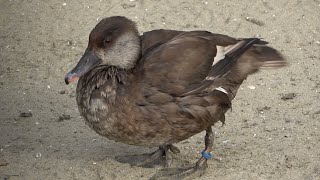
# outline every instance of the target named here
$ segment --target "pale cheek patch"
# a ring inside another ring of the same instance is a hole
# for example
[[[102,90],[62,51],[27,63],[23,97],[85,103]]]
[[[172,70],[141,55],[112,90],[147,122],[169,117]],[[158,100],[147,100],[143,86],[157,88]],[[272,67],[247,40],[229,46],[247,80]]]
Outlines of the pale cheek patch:
[[[226,91],[227,90],[221,87],[219,87],[214,89],[217,90],[226,94],[228,94],[228,92]]]
[[[139,56],[140,52],[140,40],[138,36],[135,35],[137,34],[131,33],[125,33],[118,38],[112,46],[106,49],[96,50],[98,55],[100,59],[102,59],[103,63],[111,66],[115,66],[126,69],[130,69],[130,68],[134,67],[135,63]]]

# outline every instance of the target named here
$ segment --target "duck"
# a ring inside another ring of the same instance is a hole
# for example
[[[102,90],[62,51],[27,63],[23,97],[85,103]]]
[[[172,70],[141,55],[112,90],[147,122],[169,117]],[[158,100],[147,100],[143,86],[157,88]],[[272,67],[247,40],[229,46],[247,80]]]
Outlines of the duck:
[[[78,80],[76,91],[76,100],[79,111],[86,124],[98,134],[112,140],[130,145],[159,148],[144,160],[135,165],[143,165],[161,158],[165,158],[165,169],[155,174],[151,179],[166,179],[175,178],[182,179],[196,172],[204,172],[208,165],[207,162],[212,156],[214,137],[212,126],[219,122],[225,123],[225,114],[232,106],[232,101],[235,97],[240,86],[248,76],[257,72],[261,69],[271,69],[283,67],[287,64],[282,54],[277,50],[269,46],[267,42],[259,38],[236,38],[207,31],[186,31],[157,29],[145,32],[140,36],[135,22],[124,16],[111,16],[101,20],[90,32],[88,46],[77,64],[65,77],[65,83],[68,84]],[[203,131],[207,132],[204,138],[205,147],[198,161],[190,167],[172,168],[172,153],[178,153],[179,149],[174,145]]]

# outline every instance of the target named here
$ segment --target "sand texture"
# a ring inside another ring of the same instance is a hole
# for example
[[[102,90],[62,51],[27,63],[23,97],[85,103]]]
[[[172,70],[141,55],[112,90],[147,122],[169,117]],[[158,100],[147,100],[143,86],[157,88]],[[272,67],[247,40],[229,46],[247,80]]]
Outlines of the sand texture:
[[[215,157],[209,161],[207,172],[198,179],[232,180],[239,179],[251,180],[262,179],[307,180],[320,179],[320,19],[320,0],[243,0],[239,1],[165,0],[158,1],[136,0],[119,1],[115,0],[85,0],[51,1],[29,0],[0,0],[0,150],[0,179],[24,179],[28,180],[57,179],[77,179],[81,180],[94,179],[148,179],[163,167],[157,166],[152,168],[132,167],[127,163],[121,163],[115,160],[115,156],[151,152],[157,149],[131,146],[114,142],[98,135],[86,126],[79,114],[75,100],[75,83],[68,86],[64,85],[64,75],[75,65],[87,46],[89,32],[101,18],[116,15],[124,15],[137,22],[140,32],[161,28],[181,30],[205,30],[237,37],[262,37],[286,56],[290,66],[278,70],[262,71],[249,77],[241,87],[236,98],[233,102],[233,110],[227,113],[225,126],[215,125],[214,130],[216,134],[213,153]],[[203,141],[204,132],[177,144],[182,153],[174,155],[175,165],[189,165],[196,162],[204,146]]]

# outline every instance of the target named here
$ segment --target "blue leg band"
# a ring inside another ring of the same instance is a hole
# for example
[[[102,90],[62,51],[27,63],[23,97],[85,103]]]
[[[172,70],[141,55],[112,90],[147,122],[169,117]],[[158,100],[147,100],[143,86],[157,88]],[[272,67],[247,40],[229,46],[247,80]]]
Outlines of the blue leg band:
[[[201,154],[203,155],[201,156],[208,160],[209,159],[213,156],[212,155],[211,153],[207,153],[204,149]]]

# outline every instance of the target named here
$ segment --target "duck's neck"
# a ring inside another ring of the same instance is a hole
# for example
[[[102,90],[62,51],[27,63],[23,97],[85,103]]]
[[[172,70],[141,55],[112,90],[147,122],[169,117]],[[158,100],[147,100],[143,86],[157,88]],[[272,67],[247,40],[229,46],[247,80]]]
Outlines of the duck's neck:
[[[125,69],[120,68],[116,66],[97,66],[92,70],[88,73],[79,79],[78,85],[85,84],[85,87],[87,87],[87,91],[93,91],[94,89],[98,89],[102,87],[103,86],[115,86],[115,87],[119,84],[127,84],[127,79],[129,71]]]
[[[98,56],[102,59],[103,63],[108,65],[110,66],[114,66],[120,69],[127,69],[125,70],[131,69],[136,65],[137,61],[140,57],[141,53],[141,41],[140,37],[138,33],[133,31],[129,31],[120,36],[114,43],[112,46],[105,51],[98,52]]]
[[[124,91],[129,83],[128,80],[128,71],[124,69],[120,69],[114,66],[98,66],[88,73],[80,78],[78,82],[77,89],[77,102],[80,108],[81,115],[82,114],[88,111],[94,114],[101,110],[106,111],[108,108],[108,104],[113,104],[117,101],[117,96],[121,96],[125,93]]]

